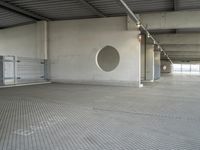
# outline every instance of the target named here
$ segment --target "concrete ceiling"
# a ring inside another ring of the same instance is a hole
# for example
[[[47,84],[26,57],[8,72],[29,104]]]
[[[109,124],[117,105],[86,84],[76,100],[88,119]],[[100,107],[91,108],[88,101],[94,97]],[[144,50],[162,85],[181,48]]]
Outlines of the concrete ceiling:
[[[174,34],[164,34],[154,35],[156,40],[158,40],[160,44],[169,56],[172,61],[188,61],[186,62],[193,61],[200,61],[200,34],[194,33],[178,33]],[[162,55],[161,59],[166,59],[164,55]]]
[[[24,24],[39,20],[52,20],[73,19],[77,19],[98,17],[115,16],[120,16],[126,14],[124,9],[119,5],[118,0],[0,0],[0,28],[3,28],[13,26],[20,24]],[[166,11],[189,10],[200,9],[200,0],[189,0],[191,1],[185,0],[124,0],[129,6],[133,12],[137,13],[152,12]]]

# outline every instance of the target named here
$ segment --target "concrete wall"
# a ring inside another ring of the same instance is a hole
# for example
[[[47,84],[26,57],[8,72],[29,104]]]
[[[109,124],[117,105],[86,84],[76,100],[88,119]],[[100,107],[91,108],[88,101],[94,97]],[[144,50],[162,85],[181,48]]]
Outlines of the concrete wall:
[[[43,59],[44,57],[45,59],[44,47],[42,46],[44,42],[42,39],[43,39],[42,34],[43,36],[43,30],[41,29],[43,25],[41,23],[38,23],[34,24],[21,26],[5,29],[0,30],[0,55],[8,55],[24,57],[39,58]]]
[[[0,55],[10,55],[23,57],[40,58],[46,59],[50,57],[50,77],[53,81],[62,82],[78,83],[101,84],[109,84],[126,85],[139,86],[140,82],[140,44],[138,37],[139,31],[135,29],[136,27],[127,20],[127,17],[117,17],[115,18],[93,19],[70,21],[61,21],[49,22],[49,29],[47,33],[47,24],[44,22],[39,22],[35,24],[21,26],[0,30]],[[114,70],[110,72],[104,72],[96,65],[96,56],[100,49],[108,45],[112,46],[117,49],[120,55],[120,62],[118,67]],[[47,55],[47,49],[49,49],[49,53]],[[128,28],[131,24],[131,30]],[[47,34],[48,36],[48,44],[47,41]]]
[[[139,31],[127,31],[127,17],[118,17],[116,18],[90,19],[83,20],[67,21],[57,21],[49,23],[49,55],[51,62],[50,74],[53,81],[60,82],[80,83],[99,84],[113,84],[128,85],[139,86],[140,78],[140,43],[138,39]],[[120,62],[118,67],[113,71],[109,72],[105,72],[98,68],[96,61],[96,56],[98,52],[102,48],[108,45],[115,47],[118,51],[120,55]]]
[[[26,84],[38,82],[44,82],[46,78],[43,77],[48,75],[44,72],[45,68],[44,64],[41,64],[41,60],[39,59],[47,59],[47,24],[45,21],[41,21],[34,24],[21,26],[5,29],[0,30],[0,56],[8,56],[6,55],[15,56],[16,61],[18,62],[14,63],[14,58],[12,59],[13,63],[9,63],[11,65],[5,65],[6,63],[4,63],[5,71],[4,72],[2,71],[5,78],[8,73],[5,72],[9,72],[9,76],[7,77],[10,79],[5,79],[4,82],[5,85],[22,84]]]

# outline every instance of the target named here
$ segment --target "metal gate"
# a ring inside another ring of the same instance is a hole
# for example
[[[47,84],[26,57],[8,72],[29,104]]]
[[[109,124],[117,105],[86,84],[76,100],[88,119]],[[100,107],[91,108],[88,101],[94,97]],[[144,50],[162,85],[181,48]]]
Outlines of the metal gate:
[[[46,81],[47,69],[47,64],[46,60],[41,59],[37,59],[24,57],[4,56],[0,56],[0,85],[5,85],[20,84],[35,83],[42,82]]]
[[[17,84],[22,83],[29,83],[40,82],[45,80],[45,61],[40,59],[27,58],[23,57],[17,57],[16,65],[17,71],[16,78],[17,78],[16,82]]]
[[[4,64],[3,62],[3,68],[4,74],[3,72],[4,76],[3,77],[4,81],[4,85],[11,85],[15,84],[15,57],[13,56],[5,56],[3,60]]]

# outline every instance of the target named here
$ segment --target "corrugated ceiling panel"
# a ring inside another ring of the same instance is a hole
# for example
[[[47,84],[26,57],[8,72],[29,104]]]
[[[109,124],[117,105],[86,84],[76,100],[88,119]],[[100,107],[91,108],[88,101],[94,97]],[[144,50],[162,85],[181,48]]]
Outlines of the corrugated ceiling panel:
[[[94,6],[99,10],[105,14],[108,15],[123,14],[125,14],[125,11],[116,0],[88,0],[88,2]]]
[[[186,10],[190,9],[190,10],[194,9],[199,10],[200,8],[200,0],[177,0],[177,6],[178,10]]]
[[[173,9],[173,5],[172,0],[125,0],[125,1],[134,12],[138,13],[142,12],[157,11],[166,11],[171,10]],[[116,0],[89,0],[90,3],[101,11],[108,15],[123,14],[125,14],[125,12],[124,10]]]
[[[161,11],[168,11],[173,9],[173,4],[172,0],[125,0],[125,1],[133,11],[137,13],[144,12]]]
[[[22,15],[9,11],[6,9],[0,7],[0,28],[2,28],[15,25],[26,23],[33,22],[34,20],[30,18],[28,18]]]
[[[96,17],[96,14],[87,7],[87,6],[80,2],[82,0],[1,0],[11,4],[19,7],[28,11],[35,13],[53,20],[72,19],[76,19]],[[174,6],[173,4],[173,0],[124,0],[134,12],[139,13],[145,12],[162,11],[169,11],[173,10]],[[117,16],[122,14],[126,14],[125,9],[115,0],[87,0],[88,2],[107,16]],[[29,22],[34,20],[28,18],[13,11],[9,11],[2,8],[0,11],[0,27],[3,27],[18,24]],[[200,0],[177,0],[177,10],[194,9],[200,9]]]
[[[5,1],[15,5],[19,7],[41,15],[45,17],[47,17],[54,20],[65,19],[82,18],[95,16],[96,15],[92,12],[84,5],[80,2],[76,0],[3,0]]]

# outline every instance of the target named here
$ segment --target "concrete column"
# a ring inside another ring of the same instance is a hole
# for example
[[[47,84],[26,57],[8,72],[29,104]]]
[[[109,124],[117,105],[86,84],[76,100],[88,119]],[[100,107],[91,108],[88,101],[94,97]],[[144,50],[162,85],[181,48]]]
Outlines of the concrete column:
[[[4,68],[3,65],[4,67],[3,62],[3,56],[0,56],[0,85],[1,87],[4,83]]]
[[[49,74],[50,70],[49,66],[48,57],[49,53],[48,55],[48,25],[47,21],[38,21],[36,25],[37,32],[36,36],[37,35],[36,39],[37,45],[37,58],[41,59],[45,59],[45,79],[48,80],[49,80]]]
[[[37,43],[37,57],[41,59],[48,59],[48,55],[47,51],[48,49],[47,45],[48,47],[47,42],[48,44],[47,39],[47,22],[45,21],[41,21],[37,22],[37,35],[36,39]]]
[[[154,79],[156,80],[160,79],[160,70],[161,62],[160,55],[160,51],[154,51]]]
[[[141,41],[141,81],[144,81],[146,78],[146,71],[145,73],[146,67],[146,43],[145,39],[146,39],[145,35],[141,35],[140,39]]]
[[[146,81],[153,82],[154,80],[154,45],[146,45]]]

